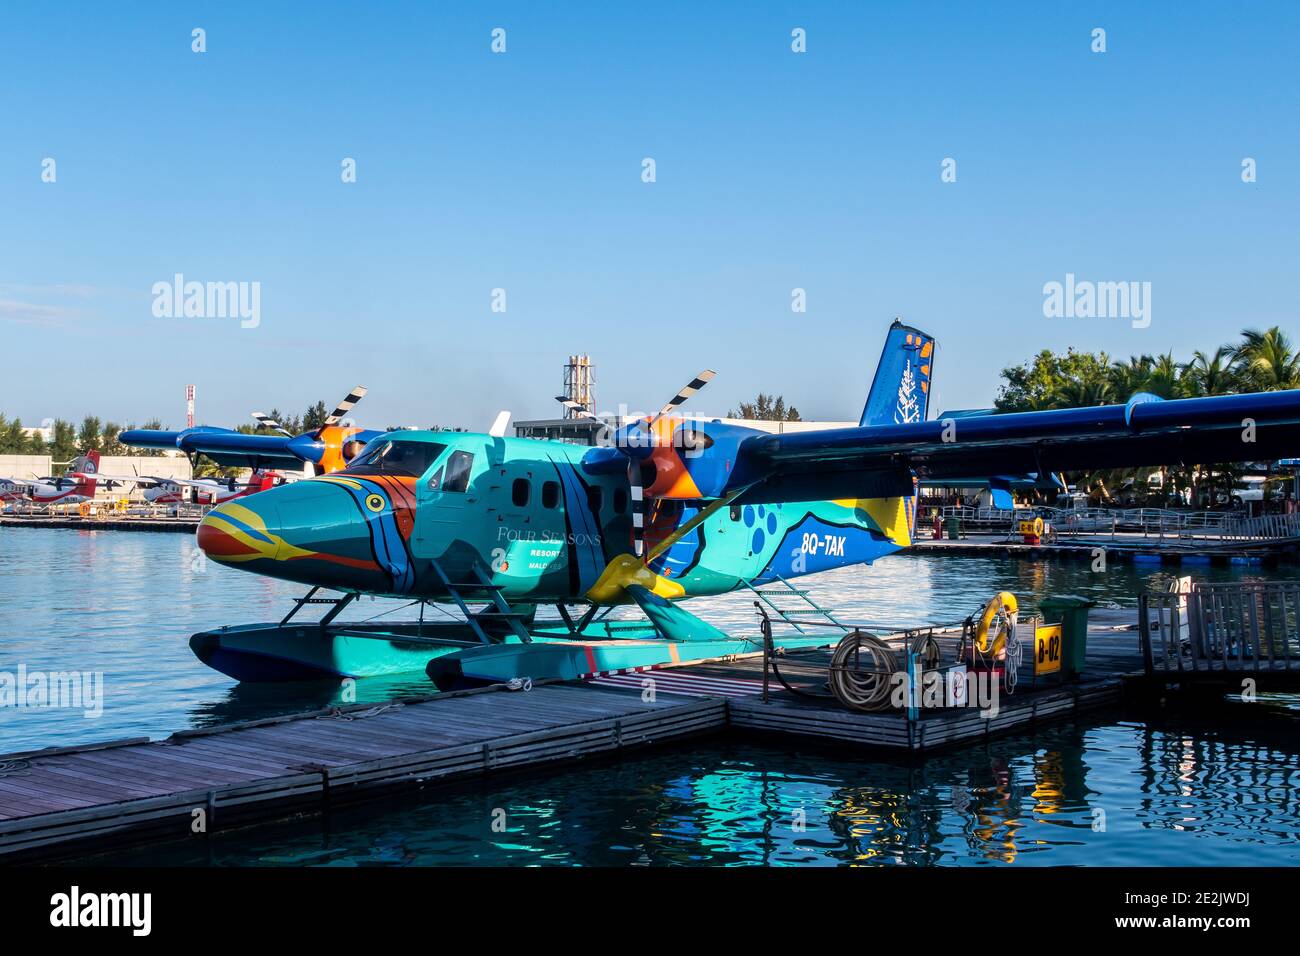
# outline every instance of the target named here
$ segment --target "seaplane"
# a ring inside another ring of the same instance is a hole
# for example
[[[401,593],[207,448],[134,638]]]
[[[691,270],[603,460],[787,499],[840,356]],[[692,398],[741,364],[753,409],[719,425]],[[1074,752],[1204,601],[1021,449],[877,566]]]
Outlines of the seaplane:
[[[230,568],[303,584],[310,589],[281,622],[225,627],[192,635],[191,647],[203,662],[243,682],[358,677],[422,668],[443,689],[532,677],[580,678],[756,650],[685,610],[685,600],[760,585],[784,587],[803,575],[879,560],[912,544],[918,482],[992,473],[1048,475],[1082,469],[1283,458],[1300,444],[1300,390],[1168,401],[1140,393],[1121,405],[927,420],[936,344],[932,335],[897,321],[891,326],[857,427],[781,434],[679,414],[681,405],[714,377],[707,370],[654,414],[603,427],[596,447],[505,436],[501,418],[488,434],[410,430],[376,435],[339,470],[218,506],[197,527],[197,544],[212,561]],[[421,608],[421,620],[408,625],[334,624],[337,614],[360,595],[408,599]],[[423,621],[429,602],[457,605],[465,620],[446,624]],[[309,602],[332,605],[317,623],[303,624],[292,619]],[[610,609],[638,605],[646,622],[615,621]],[[538,605],[555,606],[559,623],[538,620]],[[824,636],[808,635],[791,641],[828,643]]]
[[[29,501],[42,506],[56,504],[77,504],[95,499],[97,480],[102,480],[98,474],[100,455],[98,451],[92,449],[68,463],[68,472],[62,476],[34,477],[30,480],[12,479],[0,479],[0,502],[12,504],[16,508],[19,503]]]
[[[168,450],[180,449],[193,462],[201,455],[220,465],[239,465],[256,469],[279,468],[303,469],[308,476],[339,471],[370,441],[382,435],[382,431],[359,428],[347,416],[368,391],[365,386],[357,386],[338,405],[319,428],[294,436],[278,422],[261,412],[252,413],[262,426],[278,432],[274,435],[241,433],[236,430],[211,426],[197,426],[178,431],[133,429],[122,432],[118,441],[129,446]]]
[[[291,479],[279,472],[257,468],[253,471],[246,482],[241,482],[233,476],[223,480],[212,478],[187,479],[142,475],[100,475],[100,480],[116,483],[139,485],[146,503],[154,505],[170,505],[183,503],[185,499],[185,489],[190,489],[192,500],[199,504],[220,504],[264,491]]]

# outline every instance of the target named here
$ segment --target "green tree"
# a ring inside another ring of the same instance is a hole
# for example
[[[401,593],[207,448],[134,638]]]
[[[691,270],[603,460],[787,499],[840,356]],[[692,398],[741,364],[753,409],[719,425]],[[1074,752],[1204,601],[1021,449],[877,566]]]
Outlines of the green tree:
[[[1200,350],[1195,351],[1191,360],[1184,365],[1181,379],[1184,386],[1184,393],[1190,397],[1199,397],[1231,394],[1237,390],[1238,384],[1237,376],[1232,368],[1230,356],[1231,350],[1228,346],[1219,346],[1211,356]]]
[[[1295,351],[1288,336],[1277,325],[1264,331],[1248,329],[1242,332],[1243,341],[1232,349],[1232,355],[1239,373],[1254,389],[1267,391],[1300,388],[1300,354]]]
[[[1006,381],[995,400],[995,408],[1001,412],[1016,412],[1068,407],[1078,404],[1096,404],[1096,398],[1111,391],[1109,376],[1111,363],[1107,353],[1077,352],[1070,348],[1063,357],[1045,348],[1029,362],[1003,369],[1002,376]]]
[[[77,438],[79,452],[91,449],[99,449],[101,444],[101,423],[99,417],[87,415],[83,420]]]
[[[67,462],[76,457],[80,452],[76,430],[70,422],[58,418],[53,424],[52,438],[49,444],[48,452],[56,462]]]
[[[754,402],[749,403],[745,402],[740,403],[739,410],[729,410],[727,417],[737,419],[783,421],[801,421],[800,412],[793,406],[787,406],[782,396],[774,396],[759,392]]]
[[[317,401],[314,405],[310,406],[301,420],[301,431],[315,431],[324,425],[330,411],[323,401]]]
[[[119,442],[119,436],[123,428],[116,423],[109,421],[104,424],[101,435],[100,451],[104,455],[127,455],[133,453]]]
[[[20,419],[7,420],[4,415],[0,413],[0,454],[18,455],[39,453],[43,446],[43,441],[37,437],[30,437],[25,433]]]

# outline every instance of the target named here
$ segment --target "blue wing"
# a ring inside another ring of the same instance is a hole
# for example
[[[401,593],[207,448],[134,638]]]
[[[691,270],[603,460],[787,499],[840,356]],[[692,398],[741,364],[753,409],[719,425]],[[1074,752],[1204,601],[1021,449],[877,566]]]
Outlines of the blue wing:
[[[884,425],[751,437],[741,445],[730,483],[733,488],[753,485],[744,495],[744,501],[812,500],[852,496],[869,497],[911,494],[913,475],[938,479],[975,475],[1029,473],[1044,475],[1058,472],[1128,467],[1272,460],[1293,456],[1300,447],[1300,390],[1163,401],[1147,395],[1136,396],[1128,404],[1036,412],[957,417],[899,425]]]
[[[209,426],[198,426],[184,431],[163,431],[136,429],[124,431],[119,436],[119,441],[129,446],[164,449],[177,449],[189,454],[202,454],[220,465],[251,467],[280,466],[297,467],[304,460],[289,447],[292,438],[276,435],[252,435]]]

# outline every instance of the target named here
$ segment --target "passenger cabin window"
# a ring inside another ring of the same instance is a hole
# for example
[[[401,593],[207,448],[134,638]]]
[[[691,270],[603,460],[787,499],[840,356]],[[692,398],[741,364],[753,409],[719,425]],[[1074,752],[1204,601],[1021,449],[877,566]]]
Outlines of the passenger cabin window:
[[[448,492],[463,492],[467,490],[473,463],[473,454],[462,451],[454,451],[446,463],[446,475],[442,490]]]
[[[530,483],[528,479],[524,478],[516,478],[512,485],[512,502],[515,507],[521,508],[526,507],[529,501],[530,491]]]
[[[615,488],[613,495],[613,505],[615,513],[622,514],[626,512],[628,504],[628,494],[626,490],[622,488]]]
[[[559,502],[559,486],[557,482],[547,481],[542,485],[541,501],[544,508],[551,509],[556,508]]]
[[[589,507],[594,513],[599,514],[603,504],[603,497],[602,488],[598,486],[592,486],[587,488]]]
[[[377,439],[370,443],[341,471],[345,474],[366,475],[391,475],[420,478],[446,448],[446,444],[405,440]]]

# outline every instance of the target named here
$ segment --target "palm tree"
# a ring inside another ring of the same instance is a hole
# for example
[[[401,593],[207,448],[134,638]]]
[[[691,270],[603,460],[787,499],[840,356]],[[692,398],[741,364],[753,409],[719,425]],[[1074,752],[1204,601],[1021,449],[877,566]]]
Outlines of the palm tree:
[[[1059,408],[1092,407],[1111,403],[1113,399],[1112,383],[1104,379],[1070,379],[1059,384],[1053,392],[1053,404]]]
[[[1242,331],[1243,342],[1232,349],[1232,356],[1240,373],[1255,389],[1264,391],[1300,388],[1300,354],[1294,350],[1288,336],[1277,325],[1264,331],[1249,329]]]
[[[1137,393],[1149,390],[1149,384],[1152,373],[1153,359],[1149,356],[1145,355],[1140,357],[1133,356],[1126,362],[1116,361],[1111,364],[1108,375],[1113,393],[1120,401],[1125,401]]]
[[[1201,350],[1194,351],[1192,360],[1182,366],[1182,380],[1186,393],[1191,397],[1199,397],[1231,394],[1236,391],[1238,384],[1230,362],[1232,350],[1229,346],[1220,346],[1211,357]]]

